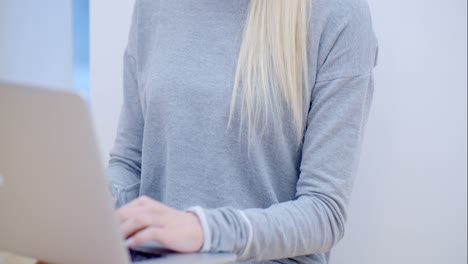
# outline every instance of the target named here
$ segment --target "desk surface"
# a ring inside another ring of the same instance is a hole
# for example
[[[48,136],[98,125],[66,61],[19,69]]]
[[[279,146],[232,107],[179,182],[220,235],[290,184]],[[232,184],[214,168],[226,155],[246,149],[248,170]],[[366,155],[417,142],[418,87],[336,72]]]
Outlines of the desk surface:
[[[6,253],[2,252],[0,252],[0,264],[37,264],[37,261],[36,261],[32,259],[21,257]]]
[[[230,262],[235,261],[235,255],[231,254],[189,254],[187,255],[174,255],[159,259],[152,260],[140,263],[143,264],[157,264],[161,263],[170,264],[201,263],[226,263]],[[42,264],[35,260],[10,254],[4,252],[0,252],[0,264]]]

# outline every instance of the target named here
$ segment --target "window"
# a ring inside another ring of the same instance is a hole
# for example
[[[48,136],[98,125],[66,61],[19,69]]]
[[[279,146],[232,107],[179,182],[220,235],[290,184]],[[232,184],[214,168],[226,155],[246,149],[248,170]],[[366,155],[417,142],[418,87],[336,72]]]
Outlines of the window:
[[[72,0],[73,16],[73,85],[76,90],[85,97],[89,99],[90,82],[89,73],[89,0]]]

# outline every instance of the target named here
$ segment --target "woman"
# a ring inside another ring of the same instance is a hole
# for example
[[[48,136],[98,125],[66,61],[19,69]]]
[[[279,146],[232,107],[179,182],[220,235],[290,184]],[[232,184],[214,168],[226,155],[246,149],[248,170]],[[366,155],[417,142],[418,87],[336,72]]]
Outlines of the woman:
[[[367,4],[362,0],[137,0],[127,49],[124,58],[124,101],[117,136],[108,171],[117,205],[122,229],[130,249],[149,241],[158,241],[168,248],[181,252],[234,252],[240,261],[276,260],[282,263],[328,263],[330,249],[343,237],[346,213],[358,160],[360,146],[373,92],[373,71],[377,56],[377,45]]]

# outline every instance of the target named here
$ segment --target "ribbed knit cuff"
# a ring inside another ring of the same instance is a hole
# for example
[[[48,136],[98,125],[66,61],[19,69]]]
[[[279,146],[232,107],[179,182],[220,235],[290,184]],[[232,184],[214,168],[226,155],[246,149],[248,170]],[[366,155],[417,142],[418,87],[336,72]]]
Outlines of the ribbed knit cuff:
[[[234,253],[239,257],[244,257],[252,243],[252,224],[244,213],[240,210],[227,207],[222,208],[210,209],[203,209],[206,216],[207,222],[211,232],[211,251],[218,252]]]

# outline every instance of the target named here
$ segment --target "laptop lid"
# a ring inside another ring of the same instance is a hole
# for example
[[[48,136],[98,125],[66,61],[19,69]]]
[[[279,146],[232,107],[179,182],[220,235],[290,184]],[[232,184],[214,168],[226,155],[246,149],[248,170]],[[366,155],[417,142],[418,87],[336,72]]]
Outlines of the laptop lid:
[[[129,257],[118,229],[112,201],[101,164],[86,103],[78,95],[64,91],[49,90],[32,87],[0,83],[0,250],[6,251],[52,263],[102,263],[129,264]]]

